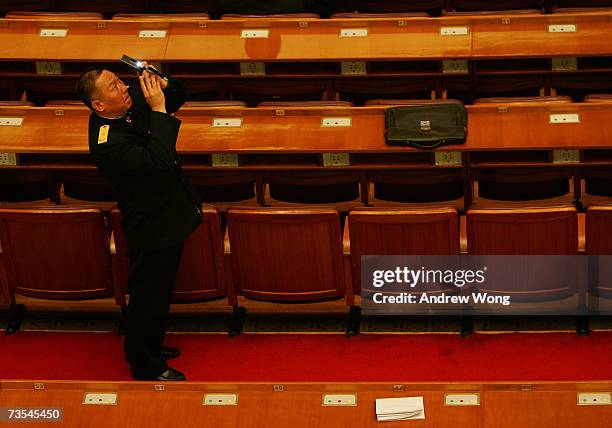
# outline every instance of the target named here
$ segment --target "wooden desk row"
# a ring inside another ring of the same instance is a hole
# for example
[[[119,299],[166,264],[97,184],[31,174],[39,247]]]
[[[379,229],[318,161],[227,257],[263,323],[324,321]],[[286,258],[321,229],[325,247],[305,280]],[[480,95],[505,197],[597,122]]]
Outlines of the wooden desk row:
[[[607,37],[612,30],[612,13],[598,11],[571,14],[483,15],[431,18],[303,19],[201,20],[197,21],[121,20],[32,20],[0,19],[0,59],[11,60],[116,61],[124,54],[155,61],[253,61],[443,59],[611,55],[612,47]]]
[[[183,154],[238,153],[359,153],[423,153],[422,150],[386,145],[384,119],[386,106],[367,107],[305,107],[213,108],[185,107],[176,114],[182,121],[177,150]],[[612,122],[612,102],[606,103],[572,103],[562,104],[528,103],[476,105],[468,106],[468,137],[465,145],[443,146],[438,151],[458,151],[462,152],[510,150],[597,149],[612,149],[612,129],[607,125]],[[88,152],[88,118],[91,112],[84,107],[20,107],[0,107],[0,152],[25,153],[53,153],[76,154]]]

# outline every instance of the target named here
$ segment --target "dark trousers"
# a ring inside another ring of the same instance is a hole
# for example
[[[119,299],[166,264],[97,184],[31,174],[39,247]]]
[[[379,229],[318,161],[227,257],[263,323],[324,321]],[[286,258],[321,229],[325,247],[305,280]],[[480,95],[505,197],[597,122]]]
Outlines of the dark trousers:
[[[164,372],[168,367],[165,360],[161,356],[161,349],[165,333],[165,327],[183,248],[183,243],[174,246],[151,250],[129,250],[130,268],[128,286],[130,297],[127,309],[127,326],[124,347],[126,360],[130,365],[133,376],[137,378],[155,378]]]

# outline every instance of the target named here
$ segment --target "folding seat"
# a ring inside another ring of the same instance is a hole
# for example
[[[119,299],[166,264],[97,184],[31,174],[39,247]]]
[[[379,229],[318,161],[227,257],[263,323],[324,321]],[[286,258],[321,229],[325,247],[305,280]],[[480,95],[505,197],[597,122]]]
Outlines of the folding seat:
[[[501,14],[506,15],[520,15],[537,14],[541,14],[543,11],[539,9],[508,9],[510,10],[502,9],[495,9],[491,10],[478,11],[470,10],[465,10],[443,11],[441,16],[482,16],[497,15]]]
[[[56,182],[62,186],[60,192],[59,199],[61,204],[68,205],[94,205],[106,212],[110,211],[116,204],[117,197],[110,185],[100,172],[93,168],[87,170],[79,169],[58,171],[54,173],[54,178]],[[73,100],[53,100],[46,103],[45,106],[61,108],[62,107],[76,107],[87,108],[81,101]]]
[[[86,1],[78,0],[56,0],[56,6],[53,10],[72,12],[95,12],[110,15],[114,13],[136,13],[142,11],[142,4],[148,0],[131,0],[127,1],[123,0],[108,0],[102,1],[90,0]]]
[[[188,107],[192,107],[212,109],[218,109],[222,110],[231,107],[232,109],[236,108],[247,107],[247,103],[240,101],[189,101],[185,102],[181,108]]]
[[[595,8],[612,7],[612,0],[555,0],[554,3],[560,8],[582,8],[586,9],[589,8]]]
[[[589,289],[590,299],[589,303],[590,313],[594,315],[603,314],[607,315],[612,314],[612,241],[612,206],[598,206],[594,205],[587,208],[586,213],[586,227],[585,240],[586,255],[590,257],[589,264]]]
[[[180,21],[201,21],[210,19],[210,15],[206,13],[186,13],[164,14],[154,14],[132,13],[117,13],[112,16],[112,20],[118,20],[122,21],[129,20],[129,21],[134,20],[159,21],[165,22]]]
[[[207,13],[211,15],[216,15],[218,11],[217,0],[150,0],[152,12],[157,12],[166,14],[169,13]]]
[[[0,208],[0,241],[2,249],[0,256],[0,269],[1,283],[9,288],[5,294],[11,301],[11,312],[7,332],[13,332],[18,328],[23,307],[16,304],[15,295],[21,295],[34,298],[54,300],[87,300],[119,296],[116,292],[112,277],[109,248],[109,234],[103,214],[99,209],[88,207],[61,207],[54,206],[42,208]]]
[[[605,203],[609,203],[612,196],[612,170],[608,167],[585,167],[582,171],[582,177],[584,181],[583,205],[588,205],[600,202]],[[612,103],[612,94],[592,94],[586,96],[583,101],[586,103]]]
[[[3,100],[1,101],[0,102],[0,108],[5,107],[9,108],[12,107],[30,107],[34,106],[34,103],[26,101],[25,101]]]
[[[100,172],[95,169],[80,170],[59,171],[54,174],[57,182],[62,184],[62,188],[60,194],[60,204],[65,205],[81,205],[83,204],[94,205],[105,212],[110,211],[117,204],[117,196],[110,185]]]
[[[82,101],[78,100],[52,100],[45,103],[45,107],[80,107],[87,108],[83,103]]]
[[[185,169],[184,174],[188,180],[196,190],[200,196],[202,201],[206,203],[212,203],[223,213],[230,207],[234,205],[258,205],[255,192],[256,174],[252,172],[236,171],[214,171],[195,169]]]
[[[510,75],[502,76],[484,76],[477,73],[474,82],[474,93],[475,99],[498,97],[537,97],[544,93],[545,87],[545,82],[543,77],[537,74],[530,76],[514,76]],[[448,89],[448,96],[455,96],[454,88]],[[500,68],[504,66],[500,63]]]
[[[19,11],[12,11],[7,13],[5,17],[7,19],[16,19],[39,20],[49,21],[56,20],[99,20],[103,19],[103,15],[101,13],[89,12],[41,12]]]
[[[573,168],[555,167],[535,167],[481,168],[472,168],[472,180],[476,182],[475,186],[474,205],[479,206],[486,206],[491,207],[496,205],[509,206],[509,201],[518,201],[518,206],[524,206],[526,201],[540,206],[545,205],[553,205],[561,203],[571,203],[573,199],[570,184],[576,172]],[[475,100],[476,105],[490,103],[508,105],[515,103],[558,104],[571,103],[571,99],[567,97],[500,97]],[[498,158],[508,160],[512,155],[523,156],[523,154],[503,153]],[[490,160],[495,162],[495,153]],[[525,158],[518,162],[525,163]],[[505,201],[498,204],[494,201]]]
[[[266,101],[258,103],[257,107],[354,107],[353,103],[346,101],[335,101],[328,100],[324,101]]]
[[[447,208],[413,209],[391,208],[361,208],[350,211],[344,233],[344,241],[350,245],[350,254],[353,291],[355,295],[362,295],[361,274],[361,256],[368,255],[459,255],[459,219],[456,208]],[[372,290],[362,290],[367,292]]]
[[[19,203],[22,205],[34,206],[42,204],[48,204],[53,200],[57,200],[57,194],[46,172],[42,171],[16,169],[12,170],[8,169],[0,169],[0,205],[7,203]],[[34,103],[18,101],[0,101],[0,109],[15,107],[31,107]]]
[[[585,206],[600,202],[605,203],[609,203],[612,196],[612,171],[607,167],[586,167],[582,169],[581,175],[584,181],[584,186],[582,200],[583,207]],[[608,103],[612,102],[612,94],[592,94],[585,96],[584,103]]]
[[[18,10],[29,11],[40,11],[51,10],[53,7],[54,0],[4,0],[0,2],[0,14],[3,14],[7,12]]]
[[[7,170],[0,170],[0,206],[6,203],[26,203],[29,205],[49,204],[52,200],[56,200],[57,196],[52,184],[49,180],[47,172],[41,171]]]
[[[473,11],[477,12],[492,11],[497,11],[526,10],[530,9],[535,10],[536,13],[541,11],[542,7],[547,6],[547,0],[448,0],[448,11]]]
[[[229,95],[232,100],[244,101],[250,106],[255,106],[259,103],[265,101],[319,101],[327,99],[326,86],[324,80],[314,79],[242,79],[232,80],[225,82],[224,86]]]
[[[298,77],[296,76],[315,78],[338,74],[339,63],[335,62],[316,61],[300,62],[284,62],[264,62],[266,75],[270,78],[280,78],[281,76]],[[235,67],[232,73],[236,73]]]
[[[358,310],[354,305],[352,289],[345,281],[345,270],[343,264],[342,241],[339,215],[336,210],[329,209],[263,208],[258,209],[234,208],[228,211],[228,225],[234,284],[230,290],[238,296],[248,299],[281,303],[301,303],[345,299],[347,306],[351,307],[351,314],[356,315]],[[357,332],[354,317],[349,323],[349,335]]]
[[[21,77],[13,79],[14,84],[19,94],[25,93],[25,97],[28,101],[40,106],[44,106],[47,102],[57,100],[76,100],[75,87],[75,80],[62,77],[51,77],[47,76],[43,78],[33,75],[30,77]]]
[[[557,315],[575,314],[586,302],[586,298],[578,271],[571,259],[556,260],[550,259],[542,260],[540,264],[519,269],[512,263],[517,258],[509,258],[505,263],[486,256],[547,256],[560,255],[574,256],[578,255],[578,244],[579,240],[577,211],[573,205],[547,208],[533,208],[468,210],[466,219],[467,227],[467,242],[468,254],[482,256],[481,265],[489,266],[485,283],[478,286],[478,291],[496,295],[511,295],[511,309],[542,316],[549,311]]]
[[[572,98],[568,96],[536,96],[530,97],[490,97],[477,99],[474,104],[480,104],[478,105],[487,104],[512,103],[538,103],[538,105],[563,104],[570,103],[572,102]]]
[[[587,12],[598,12],[609,13],[612,9],[612,3],[609,2],[607,6],[601,7],[597,6],[587,7],[553,7],[552,12],[554,14],[571,14]]]
[[[468,253],[472,255],[574,255],[578,254],[578,222],[576,208],[572,206],[557,206],[559,207],[539,208],[494,209],[470,209],[467,213],[467,233]]]
[[[356,105],[362,105],[369,100],[376,99],[432,99],[435,88],[435,82],[433,78],[403,78],[385,79],[372,77],[364,78],[338,79],[333,82],[333,89],[336,94],[336,99],[353,102]]]
[[[191,101],[218,101],[226,98],[223,94],[224,90],[218,80],[210,79],[188,78],[186,79],[182,79],[187,88],[188,98]]]
[[[340,171],[332,171],[328,170],[323,171],[293,170],[278,170],[264,171],[262,178],[265,196],[264,200],[266,205],[275,206],[289,206],[293,204],[330,204],[340,211],[345,211],[354,206],[362,205],[360,198],[360,174],[355,171],[344,170]],[[352,104],[348,102],[332,101],[318,101],[278,102],[260,102],[257,107],[277,107],[281,108],[292,107],[351,108]],[[311,155],[303,155],[304,161],[311,158]]]
[[[172,303],[188,303],[203,302],[227,298],[226,273],[223,249],[223,242],[218,211],[214,206],[204,205],[202,209],[202,223],[190,236],[185,242],[175,288],[172,299]],[[120,292],[120,301],[122,308],[126,309],[128,290],[129,258],[119,210],[115,209],[111,213],[111,220],[113,233],[111,241],[111,253],[114,278]],[[233,299],[228,303],[233,306]]]
[[[364,205],[360,196],[360,173],[356,171],[277,171],[263,172],[263,182],[268,185],[265,195],[265,204],[273,207],[286,206],[301,206],[309,204],[332,206],[342,212],[354,207]]]
[[[442,205],[463,208],[464,204],[463,200],[465,183],[463,168],[447,168],[437,167],[423,169],[411,168],[377,170],[373,168],[368,171],[366,180],[369,185],[368,206],[385,207],[398,205],[406,207],[406,203],[420,206],[424,204],[438,206]],[[388,99],[368,100],[364,106],[411,106],[441,104],[462,104],[457,100],[436,100],[402,99],[398,100]],[[431,163],[431,152],[416,152],[409,156],[422,158],[420,163]],[[397,159],[398,154],[393,154],[393,159]]]
[[[3,79],[3,81],[0,81],[0,102],[13,100],[16,98],[16,94],[14,94],[14,89],[12,83],[7,80],[8,79]]]
[[[232,205],[258,205],[255,196],[255,173],[251,172],[223,170],[215,171],[209,168],[189,168],[189,158],[184,157],[184,173],[189,181],[198,192],[203,202],[213,204],[223,213]],[[229,108],[233,109],[246,107],[246,103],[238,101],[187,101],[182,108],[202,108],[218,110],[223,110]]]
[[[429,17],[430,15],[425,12],[405,12],[383,13],[376,13],[370,12],[366,13],[360,12],[343,12],[341,13],[336,13],[330,16],[331,19],[351,19],[355,18],[357,19],[380,18],[400,18],[423,17]]]
[[[250,13],[246,14],[234,13],[225,13],[219,18],[222,20],[233,20],[256,19],[260,19],[264,18],[273,20],[274,19],[320,19],[319,15],[310,13],[268,13],[262,14]]]
[[[317,1],[289,0],[280,0],[264,2],[260,2],[256,0],[219,0],[218,5],[219,13],[223,15],[231,14],[252,15],[282,15],[296,15],[300,14],[306,17],[307,5],[310,9],[317,8]]]
[[[387,0],[383,1],[369,0],[344,0],[343,9],[347,12],[372,13],[394,13],[417,12],[427,12],[434,15],[439,15],[440,11],[445,7],[445,0],[413,0],[409,1],[401,0]]]
[[[573,74],[555,75],[551,76],[551,86],[557,95],[564,95],[571,96],[576,102],[591,94],[612,93],[612,76],[605,74],[580,74]],[[612,13],[612,8],[609,12]]]
[[[61,186],[59,197],[60,203],[66,205],[94,205],[106,212],[110,211],[116,204],[117,196],[110,185],[100,172],[93,168],[87,170],[79,169],[58,171],[53,174],[54,180],[57,184]],[[44,105],[47,107],[68,107],[72,108],[77,107],[88,109],[81,101],[75,100],[51,100]]]
[[[612,102],[612,94],[590,94],[584,97],[583,102],[588,103],[607,103]]]

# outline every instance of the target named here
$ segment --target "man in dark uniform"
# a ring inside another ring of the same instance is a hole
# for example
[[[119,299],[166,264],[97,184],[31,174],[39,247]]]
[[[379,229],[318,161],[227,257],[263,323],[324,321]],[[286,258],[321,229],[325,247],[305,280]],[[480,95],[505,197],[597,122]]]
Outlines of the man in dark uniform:
[[[99,170],[109,182],[117,195],[127,244],[130,266],[128,285],[130,296],[127,314],[127,327],[124,347],[126,360],[130,365],[133,377],[140,380],[185,380],[185,376],[177,370],[167,366],[166,359],[178,356],[178,348],[162,347],[166,321],[180,261],[184,242],[201,222],[200,200],[184,176],[176,158],[176,144],[181,121],[170,115],[179,109],[186,99],[186,93],[182,84],[173,78],[167,80],[146,71],[139,78],[139,87],[128,88],[113,72],[99,67],[84,73],[77,83],[77,95],[92,111],[89,122],[89,150]]]

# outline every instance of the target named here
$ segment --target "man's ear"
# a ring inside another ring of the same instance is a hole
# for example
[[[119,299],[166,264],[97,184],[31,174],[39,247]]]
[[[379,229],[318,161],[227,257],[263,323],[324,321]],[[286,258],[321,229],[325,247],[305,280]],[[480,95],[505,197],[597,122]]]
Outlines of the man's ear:
[[[104,110],[104,106],[103,102],[98,100],[94,100],[91,104],[93,109],[97,112],[103,112]]]

